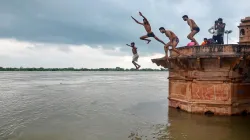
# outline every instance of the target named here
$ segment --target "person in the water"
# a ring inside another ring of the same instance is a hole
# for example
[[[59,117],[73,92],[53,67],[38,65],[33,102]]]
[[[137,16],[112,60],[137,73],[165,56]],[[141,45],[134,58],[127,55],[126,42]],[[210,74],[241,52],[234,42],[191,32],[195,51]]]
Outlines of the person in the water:
[[[139,24],[144,26],[145,29],[147,33],[147,35],[141,36],[140,39],[143,40],[147,41],[147,44],[150,43],[151,40],[146,38],[151,37],[153,37],[158,41],[165,45],[165,43],[156,36],[155,35],[152,31],[151,28],[150,24],[146,17],[143,16],[141,12],[139,12],[139,15],[143,17],[143,23],[139,22],[133,17],[131,16],[134,21]]]
[[[141,67],[141,66],[135,62],[139,61],[138,60],[139,56],[137,52],[137,48],[135,47],[135,43],[133,42],[132,41],[131,45],[127,44],[126,45],[131,47],[132,49],[133,56],[132,61],[132,62],[137,70],[138,69]]]
[[[169,39],[170,40],[164,47],[165,53],[165,57],[163,58],[168,59],[168,54],[169,46],[172,46],[172,50],[176,52],[178,55],[178,56],[182,54],[176,49],[177,44],[178,46],[179,41],[178,37],[171,31],[169,30],[165,30],[165,29],[164,27],[160,27],[159,29],[161,33],[165,33],[165,34]]]
[[[194,35],[196,35],[200,30],[200,29],[194,21],[195,20],[191,19],[186,15],[185,15],[182,17],[184,21],[188,21],[187,22],[190,27],[191,33],[186,37],[189,39],[194,42],[195,42],[195,45],[199,45],[199,43],[195,40]]]

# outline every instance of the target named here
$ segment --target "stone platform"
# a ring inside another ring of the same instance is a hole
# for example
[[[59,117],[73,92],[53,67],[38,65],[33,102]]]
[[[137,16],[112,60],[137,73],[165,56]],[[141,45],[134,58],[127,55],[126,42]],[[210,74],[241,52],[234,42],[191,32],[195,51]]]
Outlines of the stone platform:
[[[243,112],[247,112],[250,113],[250,45],[217,45],[203,46],[183,47],[177,49],[187,56],[180,57],[176,57],[176,53],[170,50],[170,57],[169,62],[161,59],[152,59],[152,62],[158,65],[169,69],[169,106],[176,108],[179,108],[186,111],[196,113],[204,113],[211,112],[218,115],[230,115],[239,114]]]

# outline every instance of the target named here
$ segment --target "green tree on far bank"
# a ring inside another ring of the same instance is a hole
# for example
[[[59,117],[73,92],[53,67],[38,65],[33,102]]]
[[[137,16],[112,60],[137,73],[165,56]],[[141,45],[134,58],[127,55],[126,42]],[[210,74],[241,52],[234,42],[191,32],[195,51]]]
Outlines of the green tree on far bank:
[[[168,69],[160,68],[160,69],[144,68],[137,70],[133,68],[129,69],[122,68],[118,67],[114,68],[90,68],[92,69],[86,68],[75,68],[71,67],[67,68],[42,68],[44,67],[36,68],[24,68],[22,67],[18,68],[4,67],[0,67],[0,71],[168,71]]]

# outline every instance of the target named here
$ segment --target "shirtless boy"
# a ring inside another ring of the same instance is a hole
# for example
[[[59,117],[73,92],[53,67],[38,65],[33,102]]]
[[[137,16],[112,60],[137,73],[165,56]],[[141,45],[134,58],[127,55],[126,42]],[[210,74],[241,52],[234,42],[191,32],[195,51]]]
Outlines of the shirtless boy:
[[[143,25],[147,33],[147,35],[141,36],[140,39],[143,40],[147,41],[147,44],[150,43],[151,40],[146,38],[151,37],[153,37],[158,41],[165,45],[165,43],[157,37],[155,36],[151,29],[151,28],[150,24],[146,18],[146,17],[143,16],[141,12],[139,12],[139,15],[143,17],[143,23],[138,22],[136,19],[131,16],[134,21],[139,24]]]
[[[132,61],[132,62],[137,70],[138,69],[141,67],[141,66],[135,62],[139,61],[138,60],[139,56],[137,52],[137,48],[135,47],[135,43],[133,42],[132,41],[131,45],[127,44],[126,45],[131,47],[132,49],[133,56]]]
[[[189,19],[187,15],[185,15],[182,17],[184,21],[188,21],[187,22],[190,27],[191,33],[186,37],[189,39],[194,42],[195,42],[195,45],[199,45],[197,41],[195,40],[194,35],[198,33],[200,30],[200,29],[194,21],[193,19]]]
[[[179,41],[178,37],[171,31],[169,30],[165,30],[165,29],[164,27],[160,27],[159,29],[161,33],[165,33],[165,34],[169,39],[170,40],[164,47],[165,52],[166,56],[165,54],[165,59],[168,59],[168,54],[169,46],[172,46],[172,50],[176,52],[178,55],[178,56],[182,54],[176,49],[177,44],[178,46]]]

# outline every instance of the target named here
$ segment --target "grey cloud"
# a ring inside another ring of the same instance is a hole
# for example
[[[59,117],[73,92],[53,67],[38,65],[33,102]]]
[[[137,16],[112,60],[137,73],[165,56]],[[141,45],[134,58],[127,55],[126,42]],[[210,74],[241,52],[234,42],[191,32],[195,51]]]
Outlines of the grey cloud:
[[[235,30],[232,36],[237,36],[238,31],[235,23],[248,14],[250,10],[246,0],[238,0],[236,4],[234,0],[227,0],[227,3],[223,0],[212,1],[210,0],[189,0],[188,4],[185,0],[139,0],[135,1],[129,0],[124,1],[120,0],[33,0],[4,0],[0,2],[0,16],[1,20],[0,27],[0,38],[13,38],[33,42],[63,43],[74,44],[85,44],[93,46],[102,45],[106,47],[111,47],[117,45],[122,45],[134,41],[142,52],[163,52],[163,46],[159,43],[153,40],[151,44],[147,45],[138,38],[146,33],[145,32],[142,26],[136,24],[130,17],[132,15],[139,20],[143,20],[138,16],[138,12],[140,9],[149,20],[156,35],[167,43],[166,37],[159,32],[158,27],[163,26],[173,31],[180,37],[180,46],[185,45],[189,42],[186,37],[189,32],[189,28],[181,18],[182,14],[187,14],[197,22],[201,29],[201,31],[197,36],[198,40],[202,42],[202,38],[212,36],[206,31],[213,23],[213,21],[219,17],[222,17],[227,24],[227,28]],[[125,46],[122,50],[128,50]],[[195,13],[191,12],[193,11],[198,11]]]

